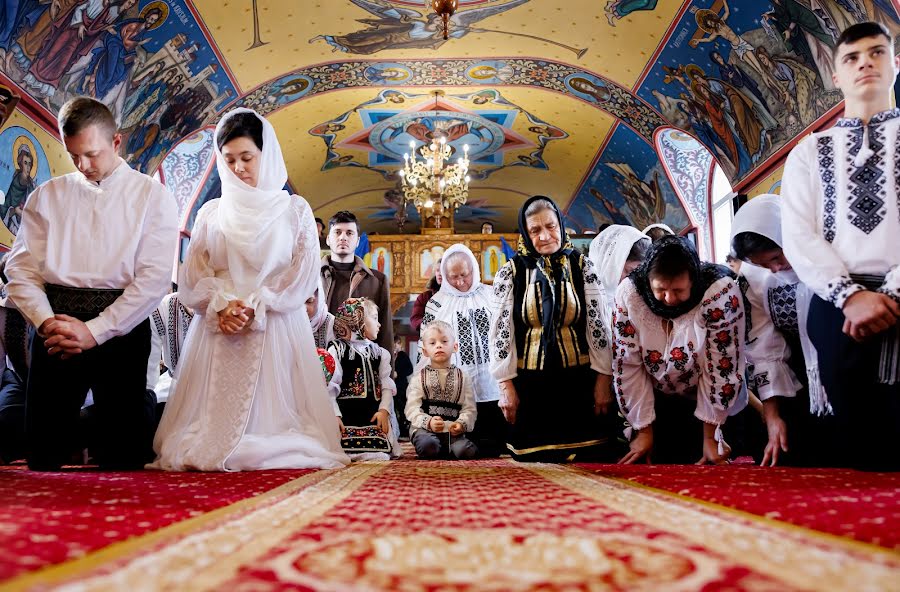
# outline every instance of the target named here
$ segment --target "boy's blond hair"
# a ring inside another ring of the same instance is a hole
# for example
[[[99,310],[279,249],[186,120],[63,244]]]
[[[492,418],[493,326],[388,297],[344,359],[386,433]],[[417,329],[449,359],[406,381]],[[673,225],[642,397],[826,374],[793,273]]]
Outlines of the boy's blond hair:
[[[457,341],[454,329],[451,325],[444,321],[438,320],[434,320],[423,326],[420,331],[420,339],[423,343],[431,331],[439,331],[445,335],[453,339],[454,343]]]

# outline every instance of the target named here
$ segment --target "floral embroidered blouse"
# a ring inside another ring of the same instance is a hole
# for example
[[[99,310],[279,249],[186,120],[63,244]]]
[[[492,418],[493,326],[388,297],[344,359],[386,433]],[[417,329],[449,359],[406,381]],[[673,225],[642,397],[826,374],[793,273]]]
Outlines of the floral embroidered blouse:
[[[669,321],[652,313],[630,279],[621,282],[616,294],[616,308],[613,319],[613,383],[619,405],[627,420],[636,431],[653,423],[656,417],[654,405],[656,393],[696,398],[697,403],[695,416],[703,422],[719,425],[747,399],[742,396],[745,363],[742,349],[745,337],[744,303],[738,283],[730,277],[723,277],[710,285],[699,304],[692,310]]]

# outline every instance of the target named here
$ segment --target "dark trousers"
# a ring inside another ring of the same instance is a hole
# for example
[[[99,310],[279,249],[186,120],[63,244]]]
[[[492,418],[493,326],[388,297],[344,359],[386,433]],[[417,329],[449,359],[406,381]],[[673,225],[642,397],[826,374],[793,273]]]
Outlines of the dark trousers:
[[[872,470],[900,471],[900,455],[897,451],[897,434],[900,429],[900,384],[889,385],[880,383],[878,378],[881,347],[881,339],[875,338],[859,343],[843,333],[844,314],[838,308],[815,296],[811,303],[807,327],[810,338],[817,349],[821,381],[834,411],[834,418],[829,418],[830,442],[834,445],[830,452],[833,456],[833,465]]]
[[[152,443],[155,412],[155,396],[149,397],[146,388],[146,372],[150,349],[150,323],[146,320],[128,334],[110,339],[105,343],[66,360],[48,354],[40,337],[35,337],[31,346],[32,360],[27,387],[26,408],[26,436],[28,447],[27,459],[30,468],[37,470],[55,470],[69,461],[69,454],[79,443],[79,416],[89,389],[93,392],[96,431],[89,440],[96,445],[91,454],[103,469],[137,469],[153,459]]]
[[[7,367],[2,374],[2,382],[0,382],[0,464],[6,463],[25,458],[25,389],[16,373]]]
[[[422,459],[454,458],[464,460],[474,458],[478,451],[476,445],[468,439],[465,435],[453,436],[448,433],[434,433],[421,429],[414,433],[411,440],[416,450],[417,456]]]

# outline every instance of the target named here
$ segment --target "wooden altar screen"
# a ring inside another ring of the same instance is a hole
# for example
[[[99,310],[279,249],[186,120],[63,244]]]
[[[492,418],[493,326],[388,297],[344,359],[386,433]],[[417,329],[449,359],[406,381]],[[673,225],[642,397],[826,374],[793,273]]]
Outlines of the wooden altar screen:
[[[365,258],[367,264],[373,269],[378,269],[390,278],[392,312],[395,313],[410,300],[425,290],[426,285],[433,274],[433,265],[436,258],[452,245],[462,243],[470,248],[478,261],[483,283],[491,284],[494,276],[507,259],[503,254],[500,240],[501,236],[515,250],[518,239],[518,234],[403,234],[399,235],[369,235],[370,251]]]

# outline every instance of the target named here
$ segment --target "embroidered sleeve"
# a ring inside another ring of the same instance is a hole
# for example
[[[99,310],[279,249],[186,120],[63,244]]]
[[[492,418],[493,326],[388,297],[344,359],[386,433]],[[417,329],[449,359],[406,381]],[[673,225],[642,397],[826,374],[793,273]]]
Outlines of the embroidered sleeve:
[[[612,351],[603,316],[606,310],[605,301],[605,294],[591,259],[584,258],[584,287],[587,315],[587,323],[588,339],[590,350],[591,367],[598,373],[608,375],[612,374]]]
[[[514,263],[510,260],[500,270],[495,277],[493,288],[493,295],[492,308],[494,315],[491,321],[489,337],[490,342],[491,372],[494,378],[499,382],[514,378],[517,374],[517,357],[515,349],[513,314],[514,302],[513,288],[514,272]]]
[[[335,414],[338,418],[342,416],[337,400],[341,390],[342,376],[341,354],[337,342],[332,342],[327,349],[334,359],[334,371],[331,380],[327,386],[328,392],[331,397]]]
[[[462,424],[466,432],[471,432],[475,425],[477,417],[477,408],[474,397],[471,379],[469,375],[462,371],[462,390],[460,403],[461,405],[461,410],[459,415],[457,421]]]
[[[886,276],[884,284],[878,289],[878,292],[888,295],[890,297],[900,305],[900,266],[894,266]]]
[[[421,320],[419,326],[421,332],[421,327],[427,326],[436,319],[436,314],[440,307],[439,300],[436,300],[437,295],[431,297],[425,306],[424,311],[421,316]]]
[[[742,388],[745,363],[742,350],[745,339],[744,304],[738,283],[726,276],[711,285],[700,305],[701,321],[706,327],[706,365],[699,379],[695,417],[707,423],[719,425],[724,423],[730,408],[736,401]]]
[[[823,299],[828,301],[838,308],[842,308],[848,296],[866,288],[851,281],[843,255],[837,252],[830,242],[834,239],[837,191],[834,182],[836,172],[835,152],[829,136],[814,137],[800,143],[789,155],[783,177],[782,194],[782,232],[784,253],[801,280]],[[820,203],[822,208],[821,217],[819,211]]]
[[[185,305],[203,315],[205,327],[212,332],[218,332],[218,320],[217,313],[225,308],[228,302],[237,298],[235,294],[229,291],[225,280],[217,277],[210,261],[210,247],[208,239],[210,217],[214,216],[217,210],[218,203],[214,201],[202,207],[194,224],[186,258],[180,272],[179,291],[180,298]]]
[[[387,410],[392,416],[395,412],[393,402],[393,398],[396,392],[396,385],[394,381],[391,377],[392,369],[392,362],[390,353],[384,348],[380,346],[380,359],[379,374],[382,396],[379,409]]]
[[[431,416],[424,412],[422,408],[422,404],[424,393],[422,383],[421,372],[416,372],[410,379],[407,390],[407,399],[405,409],[405,416],[411,425],[412,429],[423,429],[427,430]]]
[[[655,421],[654,397],[652,379],[644,367],[643,352],[640,342],[638,330],[629,311],[634,306],[641,306],[637,301],[639,297],[631,280],[626,280],[620,284],[616,294],[616,304],[612,319],[613,333],[613,358],[612,362],[613,384],[619,406],[626,419],[634,430],[644,429]]]
[[[746,339],[746,349],[748,386],[764,401],[775,396],[794,397],[801,386],[787,362],[791,355],[791,351],[781,332],[775,326],[772,317],[776,312],[765,306],[766,283],[760,284],[759,280],[772,275],[766,270],[759,268],[752,270],[755,274],[746,276],[749,286],[745,301],[750,305],[749,315],[752,321]],[[796,314],[796,303],[793,304],[793,314]],[[725,339],[724,333],[717,338]],[[748,262],[743,266],[752,267]]]

